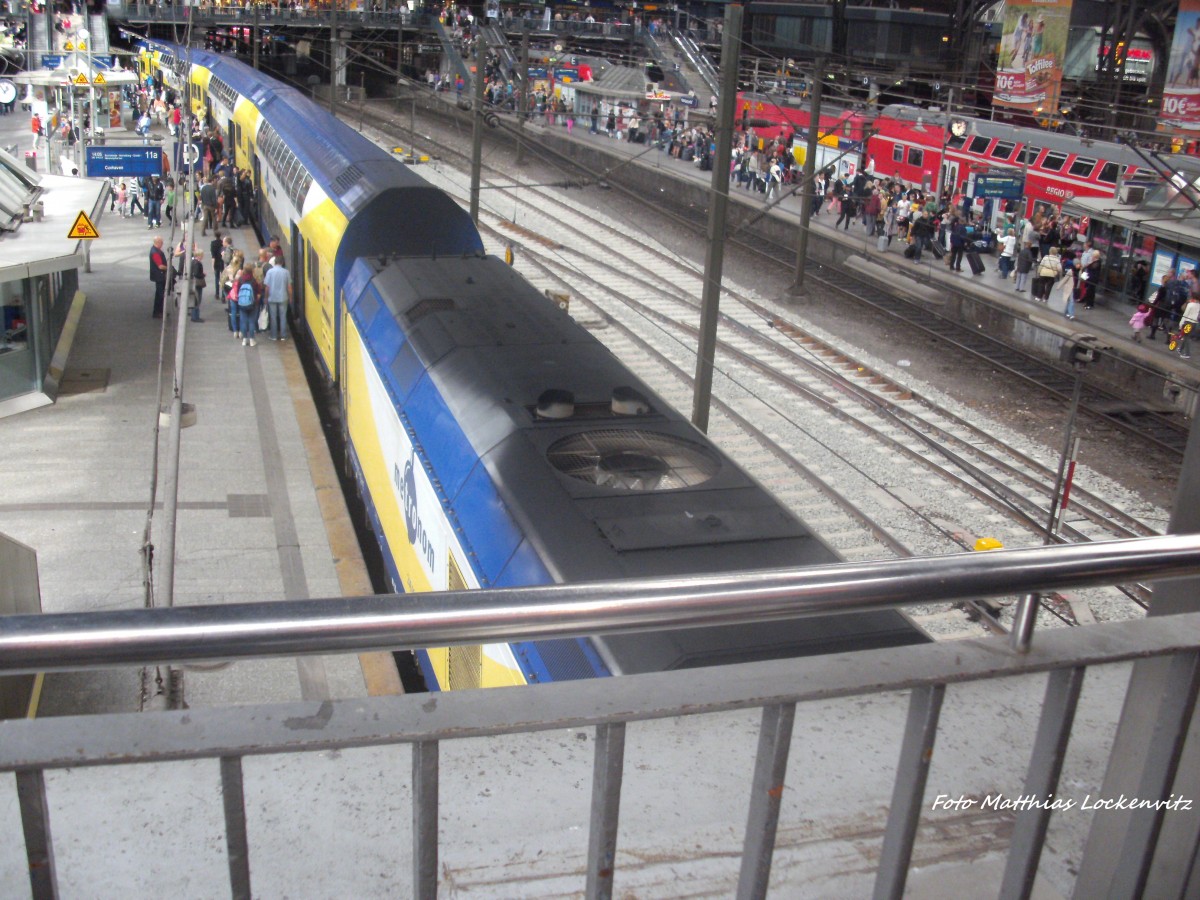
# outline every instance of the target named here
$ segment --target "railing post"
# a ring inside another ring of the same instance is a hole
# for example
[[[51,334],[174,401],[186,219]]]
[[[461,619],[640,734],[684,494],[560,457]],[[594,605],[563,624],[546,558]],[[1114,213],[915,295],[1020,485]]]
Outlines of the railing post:
[[[763,708],[755,770],[751,790],[750,804],[737,895],[740,900],[758,900],[767,896],[768,886],[795,716],[795,704],[775,704]]]
[[[249,864],[248,836],[245,812],[242,759],[238,757],[221,757],[220,762],[228,864],[230,877],[231,897],[235,900],[248,900],[252,897]]]
[[[419,899],[436,897],[438,869],[439,781],[439,745],[437,741],[421,741],[412,745],[413,849],[413,897]]]
[[[591,809],[589,827],[588,862],[585,895],[590,900],[607,900],[612,897],[619,816],[620,796],[623,779],[625,725],[622,721],[600,725],[596,727]]]
[[[1018,816],[1010,843],[1008,857],[1000,893],[1001,900],[1012,900],[1029,898],[1035,880],[1051,811],[1048,805],[1057,786],[1070,737],[1074,718],[1086,670],[1082,667],[1056,670],[1050,673],[1025,785],[1024,793],[1047,805],[1023,810]]]
[[[16,786],[22,821],[29,872],[31,894],[34,900],[51,900],[58,896],[48,803],[46,795],[44,770],[16,771]]]
[[[903,895],[936,736],[946,686],[940,684],[917,688],[912,691],[903,742],[873,896],[877,900],[899,900]]]
[[[1169,656],[1169,665],[1163,685],[1163,702],[1148,738],[1142,777],[1135,796],[1138,801],[1168,801],[1174,799],[1171,791],[1194,712],[1200,680],[1200,653],[1194,650]],[[1139,898],[1144,896],[1165,809],[1148,808],[1131,811],[1128,829],[1118,857],[1108,896],[1114,898]]]

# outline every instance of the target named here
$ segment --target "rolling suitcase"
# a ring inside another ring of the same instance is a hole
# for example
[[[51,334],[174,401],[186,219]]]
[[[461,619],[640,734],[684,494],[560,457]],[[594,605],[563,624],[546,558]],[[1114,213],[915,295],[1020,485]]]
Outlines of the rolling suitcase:
[[[880,234],[877,240],[877,250],[880,252],[886,252],[888,245],[888,239],[886,234]]]
[[[944,257],[946,251],[942,243],[936,240],[932,240],[927,244],[935,259],[940,260]]]
[[[916,248],[914,244],[908,244],[905,249],[903,254],[906,259],[911,259],[915,258]]]
[[[980,275],[984,273],[985,267],[979,253],[973,250],[966,252],[965,255],[973,275]]]

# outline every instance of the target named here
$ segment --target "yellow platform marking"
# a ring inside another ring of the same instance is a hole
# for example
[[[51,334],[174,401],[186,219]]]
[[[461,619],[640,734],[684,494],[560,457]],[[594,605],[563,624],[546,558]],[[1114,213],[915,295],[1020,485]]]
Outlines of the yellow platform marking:
[[[305,448],[310,471],[343,596],[369,595],[374,593],[335,470],[294,343],[290,342],[280,346],[285,373]],[[368,694],[373,696],[402,694],[403,688],[392,654],[385,652],[359,653],[359,660]]]
[[[88,240],[100,238],[100,236],[95,226],[85,212],[81,210],[75,220],[67,236],[68,239],[77,239]]]

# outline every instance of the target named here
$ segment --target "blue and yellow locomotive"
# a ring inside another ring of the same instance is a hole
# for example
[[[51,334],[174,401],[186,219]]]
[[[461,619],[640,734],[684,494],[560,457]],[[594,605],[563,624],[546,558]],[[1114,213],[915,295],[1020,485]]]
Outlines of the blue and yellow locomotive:
[[[193,109],[227,130],[236,164],[252,170],[265,230],[280,239],[295,268],[300,321],[340,398],[349,457],[395,590],[426,591],[727,572],[837,562],[834,552],[610,353],[598,340],[497,258],[486,256],[478,232],[465,212],[447,196],[300,94],[231,59],[195,50],[184,64],[178,48],[158,46],[145,51],[147,64],[190,86]],[[878,612],[741,626],[426,650],[417,655],[429,686],[443,689],[550,681],[896,645],[926,638],[899,612]]]

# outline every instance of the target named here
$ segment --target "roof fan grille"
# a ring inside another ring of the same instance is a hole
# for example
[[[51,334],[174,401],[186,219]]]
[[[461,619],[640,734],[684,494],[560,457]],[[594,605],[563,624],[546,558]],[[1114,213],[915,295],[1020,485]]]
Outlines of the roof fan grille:
[[[711,479],[719,469],[719,461],[703,447],[671,435],[635,429],[593,430],[572,435],[553,443],[547,452],[548,461],[560,472],[585,482],[618,490],[637,491],[663,491],[699,485]]]

